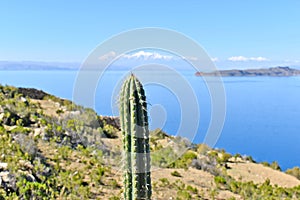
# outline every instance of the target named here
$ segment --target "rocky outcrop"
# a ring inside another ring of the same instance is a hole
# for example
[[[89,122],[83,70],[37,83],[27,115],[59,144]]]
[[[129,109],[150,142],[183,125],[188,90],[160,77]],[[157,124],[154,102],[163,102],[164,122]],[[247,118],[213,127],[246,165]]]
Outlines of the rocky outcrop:
[[[18,88],[18,93],[20,93],[27,97],[31,98],[32,99],[42,100],[44,97],[48,95],[48,94],[41,90],[39,90],[32,88]]]
[[[6,192],[7,190],[8,192],[12,191],[16,191],[16,177],[8,171],[7,170],[8,164],[6,163],[0,163],[0,187],[4,188]]]
[[[120,129],[120,122],[119,117],[111,116],[100,116],[100,123],[104,122],[103,121],[107,124],[109,124],[119,129]]]

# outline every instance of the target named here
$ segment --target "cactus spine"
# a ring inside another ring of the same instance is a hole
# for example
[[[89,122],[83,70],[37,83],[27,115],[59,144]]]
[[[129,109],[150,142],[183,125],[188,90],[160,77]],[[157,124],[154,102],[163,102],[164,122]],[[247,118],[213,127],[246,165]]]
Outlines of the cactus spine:
[[[149,135],[148,125],[147,106],[145,94],[143,87],[139,80],[132,74],[125,81],[123,84],[120,95],[120,118],[123,137],[123,146],[125,155],[124,158],[125,162],[124,177],[124,200],[147,200],[151,199],[151,195],[152,193],[151,188],[150,165],[150,158]]]

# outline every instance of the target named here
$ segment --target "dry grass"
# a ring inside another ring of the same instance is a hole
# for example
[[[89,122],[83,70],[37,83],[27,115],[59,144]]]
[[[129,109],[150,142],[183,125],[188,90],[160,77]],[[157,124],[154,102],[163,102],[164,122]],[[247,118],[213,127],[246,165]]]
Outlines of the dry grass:
[[[271,184],[273,185],[277,184],[278,186],[285,187],[292,187],[300,185],[300,180],[299,180],[292,176],[276,170],[271,169],[270,167],[266,167],[260,164],[252,163],[228,163],[228,167],[232,168],[227,171],[229,175],[238,180],[245,182],[252,181],[255,183],[261,183],[265,182],[266,179],[269,179]]]

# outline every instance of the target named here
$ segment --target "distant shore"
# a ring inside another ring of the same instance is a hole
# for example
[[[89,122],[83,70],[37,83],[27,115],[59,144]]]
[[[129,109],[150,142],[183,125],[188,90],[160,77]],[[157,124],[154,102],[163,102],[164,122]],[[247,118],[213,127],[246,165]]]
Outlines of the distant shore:
[[[239,70],[237,69],[229,70],[222,70],[211,72],[196,72],[195,75],[198,76],[215,76],[234,77],[242,77],[246,76],[247,77],[264,76],[279,77],[298,76],[300,75],[300,70],[295,69],[288,67],[274,67],[270,68],[252,69]]]

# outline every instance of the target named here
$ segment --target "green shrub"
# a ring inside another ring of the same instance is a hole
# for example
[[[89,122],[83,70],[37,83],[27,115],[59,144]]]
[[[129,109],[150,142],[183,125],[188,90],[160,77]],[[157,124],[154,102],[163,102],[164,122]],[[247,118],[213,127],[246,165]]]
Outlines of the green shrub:
[[[248,182],[239,182],[234,180],[229,177],[226,177],[226,183],[227,187],[230,191],[243,197],[243,199],[268,199],[272,200],[291,199],[299,199],[300,197],[300,186],[292,188],[283,188],[276,185],[271,185],[269,179],[266,179],[264,183],[260,184],[256,184],[252,181]],[[222,182],[224,181],[219,181]]]
[[[237,153],[236,154],[235,153],[233,157],[236,159],[239,158],[242,158],[241,154]]]
[[[31,130],[27,128],[25,128],[21,126],[17,126],[17,127],[11,130],[10,132],[12,133],[16,133],[19,134],[17,133],[26,134],[30,133]]]
[[[189,185],[186,187],[186,190],[191,192],[195,194],[199,193],[198,192],[198,189],[195,187],[193,187]]]
[[[213,158],[217,159],[218,157],[218,151],[214,150],[210,150],[212,151],[208,151],[207,155],[211,158]]]
[[[211,188],[209,192],[209,196],[210,196],[212,200],[216,200],[215,199],[218,194],[218,192],[215,188]]]
[[[106,137],[111,138],[115,138],[117,137],[117,133],[118,129],[113,126],[109,124],[105,124],[102,130],[103,130],[103,131],[106,136]]]
[[[271,164],[267,162],[263,161],[264,162],[259,163],[266,167],[269,167],[275,170],[277,170],[281,171],[281,169],[277,161],[273,161]]]
[[[160,149],[151,153],[151,165],[155,166],[164,167],[169,167],[172,163],[173,162],[177,159],[177,156],[174,151],[172,147],[168,146],[168,147]]]
[[[270,167],[270,164],[268,162],[264,161],[259,164],[261,164],[266,167]]]
[[[110,185],[111,185],[113,189],[116,189],[120,187],[118,183],[115,179],[113,179],[110,181]],[[104,173],[103,174],[104,176]]]
[[[97,166],[99,167],[94,167],[91,173],[92,180],[97,184],[103,184],[102,181],[102,179],[106,170],[105,169],[103,166]]]
[[[17,183],[18,188],[20,193],[24,199],[46,199],[49,195],[50,192],[51,194],[51,190],[49,190],[46,184],[37,182],[31,182],[26,180],[26,177],[22,176],[18,182]]]
[[[222,152],[218,154],[218,158],[217,159],[218,163],[224,163],[228,162],[228,160],[233,156],[231,154],[227,153],[224,151],[222,151]]]
[[[0,124],[0,133],[2,133],[6,132],[5,128]]]
[[[109,200],[120,200],[120,197],[116,196],[111,196],[113,197],[109,197]]]
[[[171,167],[178,168],[183,168],[187,169],[191,164],[193,160],[197,158],[197,154],[195,152],[188,150],[190,151],[185,152],[181,157],[174,162],[172,163]]]
[[[169,180],[166,178],[162,178],[158,180],[161,182],[160,186],[163,187],[171,185],[170,184]]]
[[[234,197],[230,197],[230,198],[226,200],[236,200],[236,198]]]
[[[12,126],[16,125],[17,120],[21,119],[20,118],[16,113],[9,111],[5,111],[4,114],[3,118],[1,122],[2,123],[9,126]]]
[[[64,113],[65,112],[61,109],[57,109],[59,110],[56,110],[56,114],[60,115]]]
[[[286,172],[286,173],[295,177],[300,180],[300,168],[299,167],[295,167],[291,169],[287,169]]]
[[[150,138],[154,139],[152,140],[156,140],[165,139],[167,136],[167,134],[160,129],[156,129],[156,130],[150,132],[151,137]]]
[[[273,161],[270,165],[271,168],[275,170],[281,171],[281,167],[279,165],[277,161]]]
[[[218,186],[218,185],[222,185],[226,184],[226,179],[224,177],[220,176],[215,176],[214,179],[215,184]]]
[[[255,163],[254,158],[253,160],[252,156],[247,156],[246,155],[245,160],[250,162]]]
[[[67,121],[67,125],[66,127],[67,129],[71,129],[73,131],[81,131],[83,127],[84,123],[83,121],[75,119],[70,119]]]
[[[197,147],[197,153],[202,154],[206,154],[210,149],[210,147],[205,144],[198,144]]]
[[[61,159],[65,160],[69,159],[69,156],[71,156],[71,148],[68,146],[62,146],[58,148],[58,157]]]
[[[23,120],[22,119],[18,119],[16,122],[16,125],[19,126],[24,126]]]
[[[177,177],[182,177],[180,173],[178,171],[174,171],[170,173],[172,174],[170,175]]]
[[[192,195],[187,191],[183,190],[179,190],[177,193],[177,195],[176,200],[192,200]]]
[[[48,125],[47,124],[47,123],[46,119],[42,118],[41,120],[40,118],[40,123],[44,126]]]

